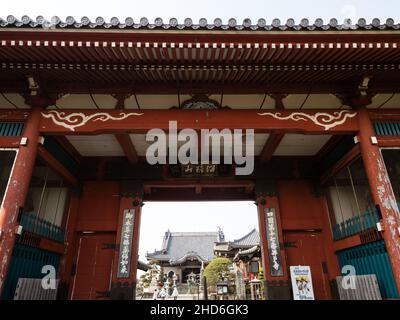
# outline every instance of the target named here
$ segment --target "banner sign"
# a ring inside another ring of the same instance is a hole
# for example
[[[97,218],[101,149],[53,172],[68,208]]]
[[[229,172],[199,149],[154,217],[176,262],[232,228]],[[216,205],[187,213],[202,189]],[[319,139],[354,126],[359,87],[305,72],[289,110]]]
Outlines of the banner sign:
[[[117,278],[129,278],[130,274],[131,254],[132,241],[133,233],[134,213],[134,209],[125,209],[123,216],[123,221],[121,233],[120,249],[119,253],[118,266],[118,271]]]
[[[189,163],[189,164],[182,165],[182,176],[185,177],[189,177],[204,176],[211,177],[218,176],[218,166],[215,164],[193,164]]]
[[[294,300],[315,300],[314,295],[312,281],[311,270],[309,266],[290,266],[291,281],[292,285],[293,295]]]
[[[266,230],[268,248],[270,265],[270,272],[271,276],[283,276],[283,270],[281,262],[281,256],[277,224],[276,219],[275,209],[271,208],[265,208]]]
[[[223,164],[215,164],[211,163],[205,164],[195,164],[189,163],[187,164],[174,164],[168,166],[168,173],[170,177],[179,178],[200,178],[223,177],[231,177],[233,173],[234,169],[233,165]]]

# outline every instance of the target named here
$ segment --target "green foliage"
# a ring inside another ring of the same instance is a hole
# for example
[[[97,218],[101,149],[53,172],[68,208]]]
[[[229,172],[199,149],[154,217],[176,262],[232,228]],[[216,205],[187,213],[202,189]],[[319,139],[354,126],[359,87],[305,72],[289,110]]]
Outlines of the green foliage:
[[[164,285],[165,280],[164,277],[164,270],[162,266],[161,265],[158,276],[158,282],[157,280],[158,286],[163,287]]]
[[[265,280],[264,279],[263,269],[261,268],[259,268],[258,279],[261,281]]]
[[[139,283],[145,288],[148,288],[150,285],[151,281],[151,277],[146,273],[147,274],[142,274],[140,277]]]
[[[149,264],[150,268],[146,271],[146,273],[140,276],[139,283],[141,285],[145,288],[147,288],[150,286],[153,279],[157,279],[160,274],[162,271],[160,267],[157,263],[156,261],[151,261]],[[162,282],[163,285],[163,280],[157,282]]]
[[[226,258],[214,258],[207,266],[204,270],[204,276],[206,277],[208,286],[215,286],[218,282],[222,281],[222,276],[224,273],[225,279],[226,277],[228,281],[234,281],[234,279],[235,275],[230,271],[231,264],[232,266],[232,262],[230,259]]]
[[[263,269],[260,267],[259,269],[258,278],[261,282],[261,290],[263,294],[263,301],[265,298],[265,285]]]

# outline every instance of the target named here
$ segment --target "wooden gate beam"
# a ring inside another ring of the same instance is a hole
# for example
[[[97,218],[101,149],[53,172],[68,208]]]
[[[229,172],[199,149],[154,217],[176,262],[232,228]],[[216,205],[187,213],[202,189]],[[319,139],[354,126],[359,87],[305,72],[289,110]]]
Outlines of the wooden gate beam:
[[[138,161],[138,154],[128,134],[115,134],[115,136],[130,164],[136,164]]]
[[[58,134],[67,135],[111,133],[115,134],[124,133],[144,133],[150,129],[157,128],[168,131],[170,121],[176,121],[178,129],[190,128],[195,130],[208,129],[253,129],[257,132],[288,133],[331,134],[344,134],[353,133],[358,130],[357,112],[352,110],[334,110],[330,109],[320,110],[281,110],[277,111],[239,110],[224,109],[220,110],[150,110],[137,111],[103,110],[53,110],[43,111],[40,127],[41,134]]]

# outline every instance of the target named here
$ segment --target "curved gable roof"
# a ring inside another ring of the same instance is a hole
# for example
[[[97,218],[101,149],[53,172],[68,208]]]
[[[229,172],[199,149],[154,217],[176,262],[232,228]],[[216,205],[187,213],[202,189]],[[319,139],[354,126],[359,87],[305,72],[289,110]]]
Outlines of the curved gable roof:
[[[231,244],[232,247],[252,247],[258,245],[260,242],[260,237],[258,232],[254,227],[250,232],[241,238],[233,241]]]
[[[213,250],[215,242],[218,242],[219,238],[219,232],[171,232],[167,231],[164,236],[163,241],[163,248],[152,253],[148,253],[147,256],[150,259],[155,259],[157,260],[174,262],[183,260],[187,257],[197,257],[203,261],[210,261],[214,255]]]

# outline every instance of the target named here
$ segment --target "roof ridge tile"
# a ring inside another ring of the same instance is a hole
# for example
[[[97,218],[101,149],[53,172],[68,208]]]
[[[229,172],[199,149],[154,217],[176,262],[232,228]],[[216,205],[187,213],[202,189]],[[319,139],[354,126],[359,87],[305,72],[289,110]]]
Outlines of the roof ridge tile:
[[[296,24],[295,20],[290,18],[283,24],[280,19],[274,18],[269,26],[266,22],[266,19],[260,17],[255,23],[249,18],[244,19],[240,25],[235,18],[231,18],[224,24],[221,18],[215,18],[213,23],[209,23],[206,18],[201,18],[198,23],[194,23],[192,18],[185,18],[183,23],[179,23],[178,19],[172,18],[166,23],[162,18],[158,17],[151,24],[148,19],[143,16],[137,23],[131,16],[122,21],[116,17],[112,17],[108,23],[103,17],[99,17],[92,21],[86,16],[78,20],[71,16],[66,17],[64,22],[57,16],[53,16],[50,20],[46,20],[43,16],[39,16],[34,20],[25,14],[19,21],[14,15],[8,15],[5,20],[0,17],[0,28],[14,27],[23,28],[55,28],[62,29],[67,28],[90,29],[103,28],[108,29],[112,28],[119,29],[158,29],[163,30],[167,29],[190,30],[224,30],[267,31],[271,30],[275,31],[279,30],[284,31],[309,31],[320,30],[324,31],[333,30],[341,31],[342,30],[350,31],[357,30],[400,30],[400,24],[395,22],[393,18],[387,18],[384,24],[380,19],[375,18],[368,24],[365,18],[360,18],[357,22],[353,22],[349,19],[344,19],[343,23],[339,24],[336,18],[332,18],[328,23],[324,23],[323,19],[318,18],[312,23],[306,18],[301,19],[299,24]]]

